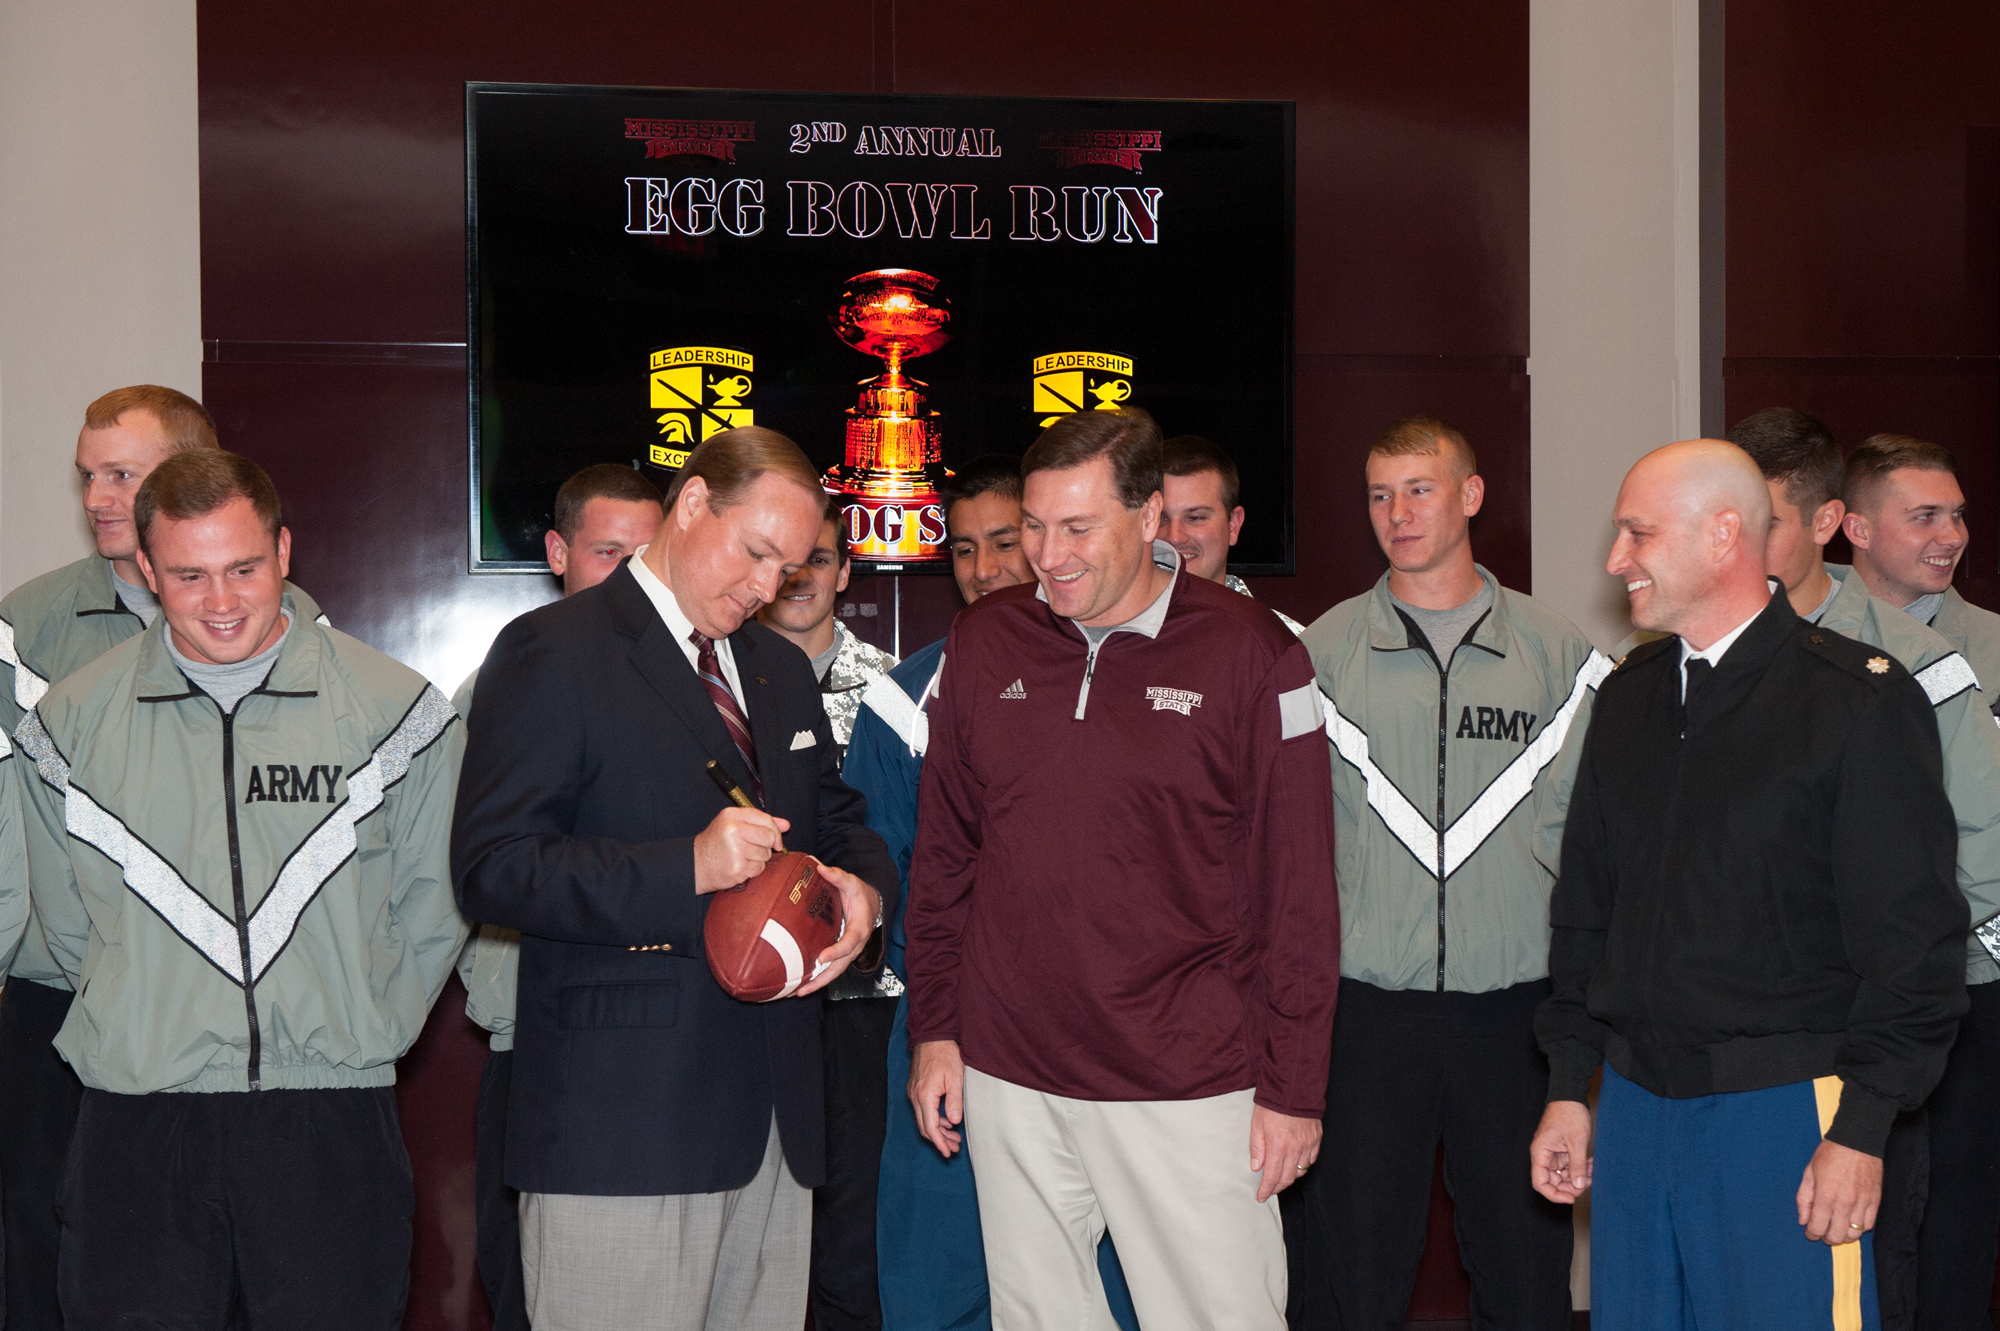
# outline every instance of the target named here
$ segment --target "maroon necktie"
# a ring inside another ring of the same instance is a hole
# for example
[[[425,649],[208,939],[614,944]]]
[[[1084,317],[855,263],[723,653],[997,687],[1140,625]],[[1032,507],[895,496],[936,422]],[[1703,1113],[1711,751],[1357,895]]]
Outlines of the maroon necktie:
[[[721,715],[732,740],[745,762],[750,774],[752,793],[761,806],[763,795],[756,760],[754,745],[746,718],[723,675],[714,641],[696,630],[689,635],[698,652],[698,672],[711,700]]]

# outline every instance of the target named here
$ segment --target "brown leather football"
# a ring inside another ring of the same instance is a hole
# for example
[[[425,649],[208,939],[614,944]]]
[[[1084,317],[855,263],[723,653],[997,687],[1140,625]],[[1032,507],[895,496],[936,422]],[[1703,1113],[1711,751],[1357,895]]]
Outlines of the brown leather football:
[[[818,863],[806,853],[788,852],[774,856],[761,873],[744,883],[711,895],[704,926],[704,947],[712,974],[727,994],[746,1002],[765,1002],[789,996],[820,971],[816,958],[844,934],[844,912],[839,890],[820,873]]]

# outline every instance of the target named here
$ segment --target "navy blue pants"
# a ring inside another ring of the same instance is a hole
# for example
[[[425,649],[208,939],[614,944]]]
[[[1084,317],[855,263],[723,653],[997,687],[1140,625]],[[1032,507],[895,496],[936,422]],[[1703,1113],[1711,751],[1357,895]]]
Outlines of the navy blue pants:
[[[1685,1099],[1659,1098],[1605,1067],[1597,1118],[1590,1241],[1592,1326],[1614,1331],[1873,1331],[1879,1326],[1871,1234],[1836,1248],[1809,1241],[1797,1220],[1796,1192],[1824,1131],[1816,1082],[1803,1082],[1763,1090]],[[1837,1082],[1827,1077],[1829,1097],[1837,1105]]]
[[[965,1150],[946,1160],[917,1131],[906,1092],[911,1063],[907,1029],[908,996],[898,999],[887,1055],[887,1126],[881,1157],[876,1219],[879,1287],[883,1325],[896,1331],[990,1331],[991,1319],[983,1243],[971,1163]],[[1110,1310],[1122,1331],[1138,1331],[1137,1313],[1108,1233],[1098,1250],[1098,1264]]]

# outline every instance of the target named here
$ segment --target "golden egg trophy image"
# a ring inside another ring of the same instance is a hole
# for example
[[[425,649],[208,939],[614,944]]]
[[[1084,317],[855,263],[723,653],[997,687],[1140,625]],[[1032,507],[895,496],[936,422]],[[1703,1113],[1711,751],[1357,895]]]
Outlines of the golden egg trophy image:
[[[862,273],[848,280],[839,311],[831,320],[835,334],[852,347],[886,361],[886,373],[863,381],[858,404],[846,411],[844,461],[827,472],[827,489],[845,497],[842,511],[852,557],[876,562],[920,564],[944,563],[944,524],[937,486],[944,477],[939,413],[924,410],[924,382],[904,375],[904,362],[937,350],[949,341],[950,302],[938,292],[937,278],[919,271],[891,268]]]

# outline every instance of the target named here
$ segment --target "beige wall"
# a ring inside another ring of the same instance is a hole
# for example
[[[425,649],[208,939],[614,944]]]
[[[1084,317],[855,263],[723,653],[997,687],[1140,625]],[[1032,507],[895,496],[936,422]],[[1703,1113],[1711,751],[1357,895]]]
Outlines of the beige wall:
[[[1623,589],[1602,569],[1611,541],[1610,512],[1619,481],[1641,453],[1700,431],[1700,300],[1696,0],[1532,0],[1530,39],[1530,302],[1534,591],[1608,650],[1629,631]]]
[[[71,463],[84,405],[105,390],[134,382],[156,382],[198,395],[201,387],[195,0],[7,0],[0,4],[0,591],[90,551]]]

